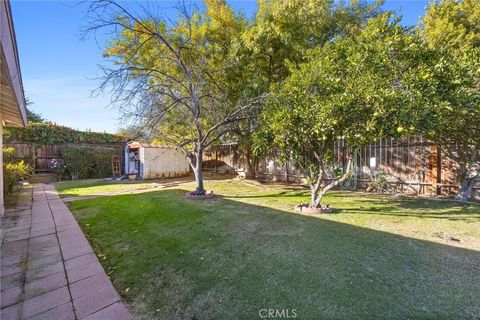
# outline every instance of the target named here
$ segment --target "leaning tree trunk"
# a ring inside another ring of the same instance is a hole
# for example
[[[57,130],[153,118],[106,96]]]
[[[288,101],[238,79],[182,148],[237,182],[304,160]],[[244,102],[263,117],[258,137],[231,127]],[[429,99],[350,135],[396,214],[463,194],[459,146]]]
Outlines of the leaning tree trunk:
[[[353,172],[353,168],[352,156],[349,156],[347,165],[345,173],[338,179],[327,185],[321,188],[321,184],[324,178],[324,173],[321,169],[318,179],[316,183],[310,185],[311,197],[310,207],[319,207],[322,199],[327,192],[344,182],[352,176]]]
[[[321,198],[318,191],[319,187],[319,185],[315,184],[311,184],[310,186],[310,190],[311,198],[309,206],[313,208],[319,207],[321,200]]]

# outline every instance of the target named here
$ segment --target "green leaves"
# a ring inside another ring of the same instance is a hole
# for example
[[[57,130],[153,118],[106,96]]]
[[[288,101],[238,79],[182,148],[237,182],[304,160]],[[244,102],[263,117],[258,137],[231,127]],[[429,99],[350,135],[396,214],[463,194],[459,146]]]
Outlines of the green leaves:
[[[422,23],[421,34],[426,37],[429,44],[433,46],[440,47],[459,48],[480,47],[480,2],[477,0],[465,0],[459,1],[451,0],[431,1]]]
[[[416,124],[419,119],[414,111],[421,105],[422,97],[418,80],[427,81],[431,76],[425,77],[427,71],[419,77],[417,70],[429,70],[429,61],[424,62],[423,56],[428,49],[416,35],[401,27],[391,14],[386,13],[367,20],[362,31],[338,37],[333,41],[306,51],[306,61],[297,65],[290,64],[289,76],[277,86],[278,90],[273,94],[262,116],[263,128],[257,135],[257,148],[264,150],[263,146],[280,151],[283,157],[295,160],[298,166],[304,168],[305,174],[310,175],[310,180],[315,181],[319,165],[327,165],[331,160],[331,150],[335,141],[340,137],[346,140],[349,146],[353,147],[368,143],[380,138],[412,134],[416,129]]]
[[[101,144],[117,144],[125,142],[125,136],[119,135],[86,131],[80,131],[70,128],[50,123],[30,123],[26,128],[9,128],[5,130],[5,142],[29,142],[41,144],[55,144],[78,143]]]

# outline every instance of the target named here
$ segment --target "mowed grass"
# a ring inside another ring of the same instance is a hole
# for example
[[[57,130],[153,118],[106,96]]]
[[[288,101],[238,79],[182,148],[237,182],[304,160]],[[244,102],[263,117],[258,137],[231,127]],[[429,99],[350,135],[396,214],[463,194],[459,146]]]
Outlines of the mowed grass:
[[[159,184],[156,182],[151,182],[149,181],[145,182],[140,180],[138,181],[118,181],[98,179],[84,179],[86,180],[66,181],[54,183],[57,190],[62,197],[75,197],[95,195],[99,195],[116,192],[120,192],[138,189],[143,189],[152,188]]]
[[[223,196],[215,201],[195,202],[183,199],[189,186],[138,194],[75,201],[70,206],[128,307],[138,319],[260,319],[259,309],[295,309],[298,319],[480,319],[480,206],[428,200],[413,200],[359,193],[334,192],[324,200],[336,208],[336,214],[316,216],[296,214],[292,209],[294,204],[308,201],[308,192],[291,186],[267,185],[230,180],[226,181],[207,182],[207,188]]]

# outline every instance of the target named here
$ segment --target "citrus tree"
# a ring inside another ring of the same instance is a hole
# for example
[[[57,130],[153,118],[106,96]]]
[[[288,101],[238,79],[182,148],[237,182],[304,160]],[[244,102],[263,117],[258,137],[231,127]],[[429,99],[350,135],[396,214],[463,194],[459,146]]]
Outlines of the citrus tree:
[[[410,84],[415,83],[420,76],[417,71],[422,68],[423,55],[422,46],[418,37],[399,26],[389,13],[368,20],[361,32],[339,38],[323,47],[314,49],[308,53],[308,61],[290,70],[291,75],[279,85],[269,100],[269,105],[262,116],[263,126],[256,136],[256,151],[262,153],[270,151],[279,152],[283,162],[291,159],[304,175],[310,187],[311,194],[310,207],[317,207],[321,205],[322,197],[330,190],[348,178],[352,172],[352,153],[350,153],[348,164],[338,178],[329,183],[325,183],[328,174],[332,172],[333,144],[340,138],[345,139],[351,151],[360,146],[381,137],[391,137],[414,132],[418,102],[409,91]]]
[[[306,62],[309,50],[323,46],[337,37],[356,32],[361,29],[366,20],[378,14],[380,2],[353,1],[311,0],[273,0],[269,1],[258,1],[258,9],[251,25],[242,35],[241,40],[242,44],[236,55],[243,60],[243,74],[251,80],[246,86],[243,82],[239,88],[245,88],[249,86],[263,92],[270,91],[271,87],[285,80],[290,74],[292,69],[302,63]],[[245,163],[247,178],[255,175],[255,155],[252,151],[253,133],[261,123],[256,118],[246,123],[237,123],[235,130],[235,136],[238,141],[238,154]]]

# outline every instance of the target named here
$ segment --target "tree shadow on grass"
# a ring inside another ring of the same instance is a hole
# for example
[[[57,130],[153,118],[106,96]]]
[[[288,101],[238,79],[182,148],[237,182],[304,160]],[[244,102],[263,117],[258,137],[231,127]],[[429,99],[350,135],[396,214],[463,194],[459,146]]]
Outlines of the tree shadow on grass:
[[[190,174],[182,177],[167,177],[155,179],[121,180],[92,179],[66,180],[55,183],[55,187],[59,191],[62,198],[86,197],[89,195],[80,195],[77,193],[73,193],[63,192],[70,189],[80,190],[94,187],[125,186],[131,186],[131,191],[139,191],[165,187],[167,188],[174,187],[187,183],[192,183],[195,181],[193,175]],[[218,181],[231,180],[231,175],[209,173],[205,173],[204,180],[207,181]],[[109,192],[105,191],[100,195],[110,196],[114,195],[115,191]],[[141,185],[143,184],[147,184],[147,186],[136,187],[137,185]],[[125,189],[117,192],[129,191]],[[91,195],[95,197],[99,195]]]
[[[475,222],[480,221],[480,205],[474,204],[462,204],[457,202],[432,199],[418,199],[396,198],[386,196],[382,199],[370,199],[360,200],[361,206],[350,208],[339,208],[337,212],[348,212],[368,214],[383,214],[391,216],[427,218],[442,219],[454,221],[462,221]]]
[[[257,195],[229,195],[228,198],[237,199],[248,199],[263,198],[282,197],[280,198],[291,197],[302,197],[307,196],[309,195],[308,191],[299,191],[297,190],[293,192],[291,191],[285,191],[277,192],[279,191],[269,192],[265,194]]]
[[[475,222],[480,220],[480,204],[470,204],[464,205],[458,202],[433,199],[420,199],[400,198],[389,195],[384,195],[349,192],[340,192],[342,191],[328,194],[323,202],[334,205],[334,213],[353,213],[376,214],[386,214],[391,216],[408,217],[428,218],[445,219],[453,221],[466,221]],[[291,191],[271,192],[267,194],[257,195],[237,195],[233,196],[229,195],[228,198],[235,199],[290,198],[309,197],[309,191],[293,190]],[[343,199],[352,197],[354,202],[358,203],[358,206],[344,205]]]
[[[478,319],[480,312],[480,252],[406,237],[315,217],[295,214],[259,205],[248,204],[224,198],[219,201],[190,201],[183,199],[187,191],[179,189],[80,201],[72,204],[82,226],[97,252],[103,252],[109,258],[103,262],[107,268],[116,266],[111,275],[118,289],[131,288],[126,298],[129,306],[140,319],[260,319],[259,311],[263,309],[295,309],[299,319]],[[81,217],[81,212],[95,209],[97,214]]]

